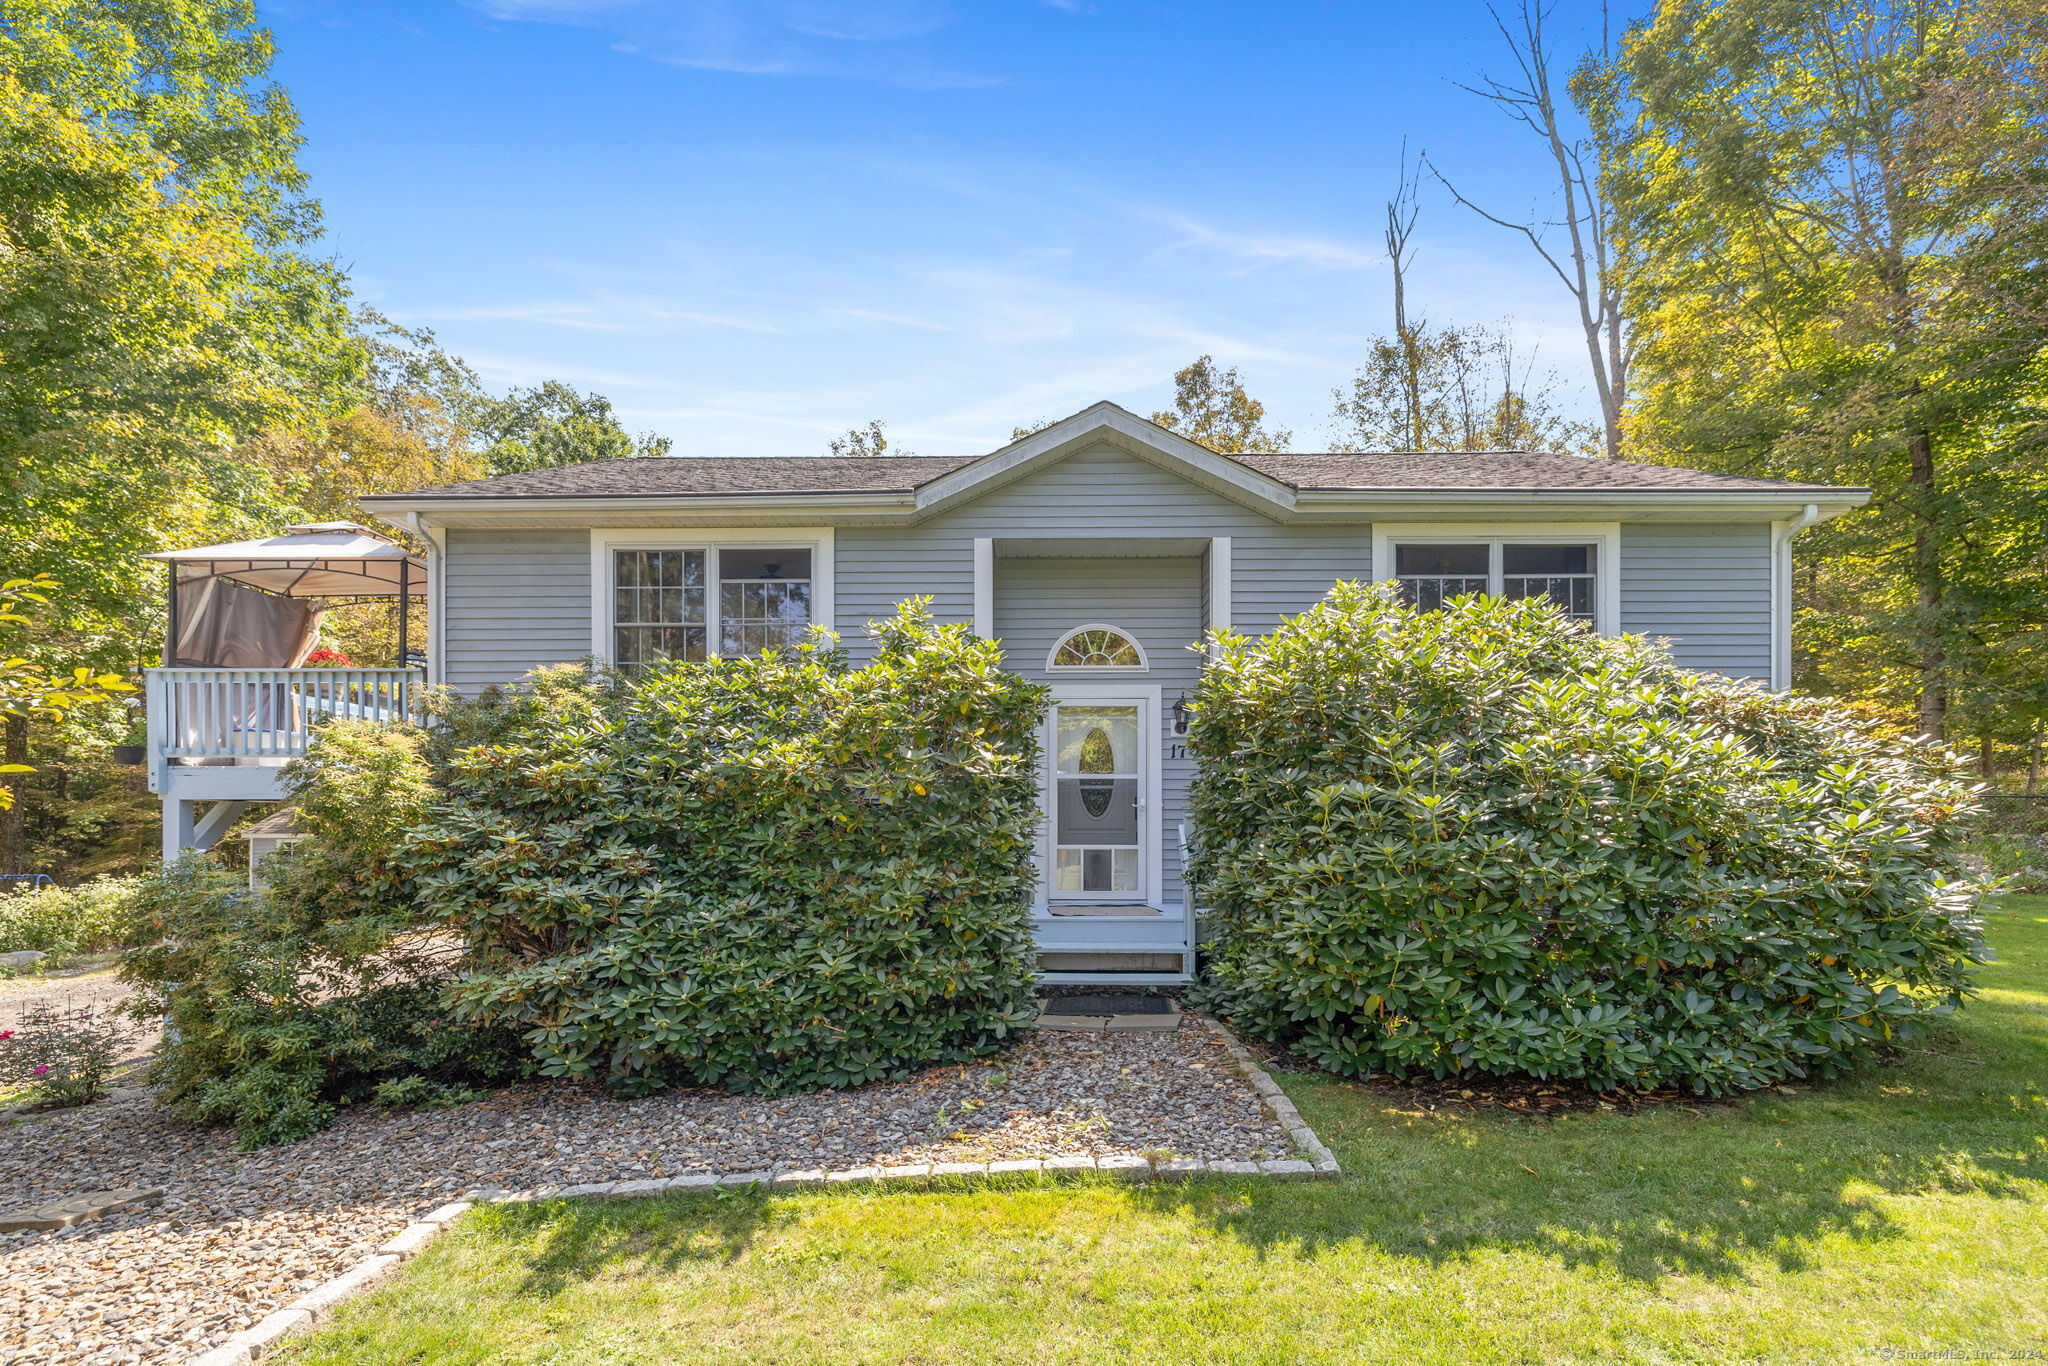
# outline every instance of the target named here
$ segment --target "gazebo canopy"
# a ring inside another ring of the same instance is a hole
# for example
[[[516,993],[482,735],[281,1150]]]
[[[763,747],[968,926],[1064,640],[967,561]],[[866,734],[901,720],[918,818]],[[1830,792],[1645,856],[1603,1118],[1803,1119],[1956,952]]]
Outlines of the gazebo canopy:
[[[327,598],[393,597],[425,594],[427,576],[425,563],[386,536],[360,525],[345,521],[291,526],[281,535],[205,547],[156,553],[145,558],[176,564],[181,583],[217,577],[288,597]]]

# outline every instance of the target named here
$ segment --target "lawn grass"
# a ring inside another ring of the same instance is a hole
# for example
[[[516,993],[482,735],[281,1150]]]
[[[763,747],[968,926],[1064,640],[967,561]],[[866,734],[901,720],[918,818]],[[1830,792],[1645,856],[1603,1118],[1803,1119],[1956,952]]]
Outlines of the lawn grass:
[[[1043,1363],[1316,1366],[1376,1362],[1849,1362],[1905,1359],[1906,1353],[2036,1351],[2048,1344],[2048,897],[2009,897],[1989,918],[2001,960],[1985,973],[1985,992],[1929,1047],[1832,1084],[1719,1105],[1524,1118],[1500,1112],[1404,1112],[1389,1094],[1314,1076],[1281,1079],[1349,1173],[1335,1184],[1208,1180],[1177,1188],[1083,1184],[949,1193],[740,1195],[479,1208],[390,1285],[287,1351],[295,1366],[702,1363]]]

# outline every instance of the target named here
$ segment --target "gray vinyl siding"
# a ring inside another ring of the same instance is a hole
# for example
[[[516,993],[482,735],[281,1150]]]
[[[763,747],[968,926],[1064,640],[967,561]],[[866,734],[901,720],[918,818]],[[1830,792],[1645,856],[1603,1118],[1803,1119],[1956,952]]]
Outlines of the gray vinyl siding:
[[[1169,903],[1181,902],[1178,823],[1185,819],[1185,798],[1194,767],[1170,732],[1173,702],[1194,687],[1201,660],[1193,648],[1202,634],[1202,560],[1197,558],[1001,558],[995,563],[995,629],[1003,642],[1008,667],[1035,681],[1054,684],[1083,684],[1086,676],[1047,672],[1047,658],[1057,641],[1076,626],[1094,623],[1113,625],[1128,632],[1146,653],[1147,671],[1103,673],[1103,682],[1144,684],[1161,688],[1159,732],[1152,740],[1161,747],[1160,792],[1153,797],[1160,811],[1164,886],[1155,895]]]
[[[1772,651],[1771,586],[1771,526],[1760,523],[1664,523],[1624,524],[1621,529],[1620,624],[1624,632],[1671,638],[1675,659],[1684,667],[1769,680]]]
[[[500,530],[449,529],[447,533],[443,577],[442,659],[445,684],[465,692],[515,680],[541,665],[576,662],[592,650],[589,530]]]
[[[1130,555],[1144,538],[1232,538],[1232,626],[1254,635],[1315,604],[1338,578],[1370,578],[1370,525],[1310,526],[1282,524],[1116,448],[1104,444],[1078,454],[913,527],[840,527],[835,534],[836,626],[857,658],[865,653],[865,622],[887,616],[908,596],[927,594],[940,621],[972,621],[974,538],[1098,538]],[[585,530],[449,530],[441,648],[447,682],[465,690],[516,679],[538,665],[580,660],[590,649],[589,533]],[[1770,527],[1757,523],[1644,523],[1623,525],[1619,593],[1622,629],[1673,639],[1678,660],[1689,667],[1768,678],[1771,652]],[[1208,614],[1206,565],[1198,565],[1187,599],[1202,621]],[[1021,558],[998,558],[997,585]]]
[[[1282,620],[1316,605],[1338,580],[1370,581],[1372,575],[1370,526],[1350,527],[1276,527],[1262,535],[1232,538],[1232,626],[1241,633],[1254,635],[1272,632]]]
[[[971,623],[973,615],[973,571],[972,538],[948,534],[925,535],[925,527],[899,528],[846,527],[834,531],[835,628],[854,655],[865,656],[867,643],[866,622],[889,618],[904,599],[922,594],[932,597],[933,616],[942,623]]]
[[[896,603],[915,593],[932,594],[934,613],[940,621],[971,622],[973,603],[973,543],[976,538],[1098,538],[1128,554],[1143,539],[1232,538],[1233,624],[1239,630],[1263,634],[1283,618],[1317,603],[1337,577],[1370,577],[1370,526],[1308,527],[1275,523],[1265,516],[1116,448],[1105,445],[1083,451],[912,528],[841,528],[836,534],[836,627],[857,656],[863,651],[865,621],[892,614]]]

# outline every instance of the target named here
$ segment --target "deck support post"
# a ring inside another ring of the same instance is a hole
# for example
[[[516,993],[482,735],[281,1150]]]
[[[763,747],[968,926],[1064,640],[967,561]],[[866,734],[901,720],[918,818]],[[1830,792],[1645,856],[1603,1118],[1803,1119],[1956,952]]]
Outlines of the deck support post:
[[[203,818],[197,815],[198,803],[192,800],[166,796],[163,802],[163,830],[162,857],[166,864],[174,862],[189,852],[202,852],[213,847],[251,803],[241,800],[222,800],[213,802]]]
[[[162,859],[167,866],[182,857],[184,853],[196,847],[196,803],[166,795],[162,801]]]

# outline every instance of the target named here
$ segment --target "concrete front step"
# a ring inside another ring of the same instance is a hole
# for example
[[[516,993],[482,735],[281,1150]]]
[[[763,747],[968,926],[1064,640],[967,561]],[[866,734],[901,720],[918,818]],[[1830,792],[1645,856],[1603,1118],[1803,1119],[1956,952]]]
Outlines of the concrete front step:
[[[1096,1032],[1109,1031],[1170,1031],[1180,1028],[1182,1018],[1178,1012],[1134,1014],[1082,1015],[1062,1014],[1049,1009],[1041,1012],[1036,1022],[1037,1029]]]

